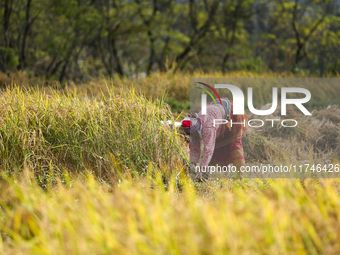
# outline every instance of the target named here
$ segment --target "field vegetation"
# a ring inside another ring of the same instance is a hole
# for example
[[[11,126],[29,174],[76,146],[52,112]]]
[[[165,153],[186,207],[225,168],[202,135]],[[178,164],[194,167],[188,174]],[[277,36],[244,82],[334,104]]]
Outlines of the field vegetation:
[[[339,180],[335,179],[214,179],[201,183],[195,182],[188,176],[189,162],[189,149],[185,138],[181,133],[162,125],[160,121],[181,119],[186,112],[182,113],[189,101],[189,77],[222,77],[222,73],[203,74],[198,72],[193,74],[156,73],[146,78],[131,80],[126,79],[100,80],[76,85],[71,82],[62,86],[56,83],[27,78],[22,72],[12,76],[12,80],[3,79],[3,87],[0,96],[0,254],[141,254],[336,254],[340,252],[339,240],[340,218]],[[247,164],[282,162],[286,163],[325,162],[340,163],[340,114],[339,103],[328,106],[326,101],[316,107],[311,117],[300,117],[301,124],[293,135],[282,129],[266,129],[260,134],[250,130],[243,139]],[[227,75],[231,77],[296,77],[289,74],[255,74],[244,72],[237,72]],[[329,93],[329,88],[317,88],[312,94]],[[288,114],[294,114],[294,108]]]
[[[307,106],[313,116],[303,116],[293,107],[288,108],[288,117],[299,121],[297,128],[283,128],[278,121],[273,128],[248,129],[243,139],[246,165],[258,166],[264,164],[340,164],[340,28],[340,6],[338,0],[180,0],[2,0],[0,6],[0,254],[82,254],[274,254],[340,254],[340,183],[338,179],[322,178],[318,175],[303,175],[301,179],[229,178],[214,178],[199,180],[190,177],[189,138],[180,131],[161,123],[166,120],[179,121],[190,112],[190,86],[193,78],[209,78],[213,85],[216,78],[260,78],[253,82],[255,109],[267,109],[272,101],[271,84],[262,82],[264,78],[331,78],[332,86],[324,79],[321,86],[313,82],[307,84],[312,96]],[[278,110],[268,117],[278,119]],[[246,85],[240,82],[239,86],[246,92]],[[276,82],[277,87],[283,87],[283,82]],[[256,117],[247,112],[249,118]]]

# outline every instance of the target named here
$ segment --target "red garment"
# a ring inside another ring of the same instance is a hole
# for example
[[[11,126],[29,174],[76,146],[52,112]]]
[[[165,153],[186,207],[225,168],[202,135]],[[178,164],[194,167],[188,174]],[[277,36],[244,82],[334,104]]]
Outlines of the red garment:
[[[207,115],[198,114],[198,117],[201,122],[202,128],[202,135],[204,146],[204,150],[200,166],[217,165],[222,166],[226,166],[232,163],[233,165],[238,166],[245,164],[242,140],[244,134],[248,127],[248,120],[246,114],[242,115],[233,115],[233,111],[231,111],[230,118],[233,123],[231,130],[229,131],[226,124],[217,125],[213,128],[213,119],[225,119],[224,108],[220,105],[207,105]],[[198,162],[200,155],[200,139],[194,143],[190,142],[190,152],[191,162],[196,164]],[[241,124],[236,124],[234,123],[245,123],[245,126]],[[233,104],[230,100],[232,110],[233,108]]]

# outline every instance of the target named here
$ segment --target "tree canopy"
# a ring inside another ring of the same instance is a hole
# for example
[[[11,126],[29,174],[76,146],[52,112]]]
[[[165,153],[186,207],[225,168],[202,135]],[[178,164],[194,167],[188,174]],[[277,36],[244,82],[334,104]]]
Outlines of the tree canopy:
[[[148,75],[155,71],[171,71],[201,69],[205,71],[218,70],[224,72],[243,69],[259,72],[267,70],[296,72],[303,70],[321,75],[327,72],[340,72],[340,54],[339,50],[340,36],[340,2],[335,0],[153,0],[147,1],[139,0],[4,0],[0,4],[1,25],[0,30],[0,70],[4,72],[19,70],[25,70],[33,75],[62,80],[69,79],[78,79],[82,80],[98,76],[129,76]]]

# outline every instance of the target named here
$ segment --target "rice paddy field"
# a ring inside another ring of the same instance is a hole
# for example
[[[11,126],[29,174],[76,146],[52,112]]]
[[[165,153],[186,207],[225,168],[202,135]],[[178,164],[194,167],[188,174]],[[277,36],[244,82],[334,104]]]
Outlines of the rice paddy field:
[[[314,178],[298,179],[213,179],[203,182],[194,182],[189,175],[189,151],[187,140],[182,133],[162,125],[163,120],[181,120],[189,110],[189,91],[190,77],[223,77],[221,73],[165,74],[156,73],[149,77],[135,80],[117,79],[110,81],[103,79],[82,83],[60,84],[27,77],[23,73],[11,77],[1,76],[0,113],[0,254],[340,254],[340,181],[336,179],[318,179]],[[340,163],[340,103],[336,100],[340,94],[340,90],[331,91],[326,87],[317,89],[312,94],[331,94],[333,100],[318,102],[311,117],[301,117],[299,129],[293,134],[279,128],[264,130],[261,135],[249,130],[243,140],[247,165],[272,162],[314,163],[322,161]],[[254,74],[245,72],[229,73],[227,77],[293,77],[289,74]],[[289,114],[294,115],[293,109]]]

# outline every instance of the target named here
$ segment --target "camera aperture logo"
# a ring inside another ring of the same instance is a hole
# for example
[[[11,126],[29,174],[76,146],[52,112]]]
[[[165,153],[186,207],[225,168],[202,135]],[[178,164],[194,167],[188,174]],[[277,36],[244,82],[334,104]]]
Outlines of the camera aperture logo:
[[[311,98],[311,94],[308,89],[297,87],[281,87],[281,116],[287,116],[287,104],[295,105],[305,116],[312,115],[303,104],[307,103]],[[214,88],[208,84],[196,82],[212,90],[219,100],[222,106],[221,98],[215,89],[227,89],[231,92],[233,99],[233,115],[243,115],[244,113],[245,98],[242,90],[237,86],[230,84],[215,84]],[[253,102],[253,87],[247,87],[247,102],[249,111],[255,115],[264,116],[274,113],[278,105],[278,87],[272,87],[272,104],[270,109],[262,110],[255,109]],[[293,119],[283,119],[282,121],[279,119],[249,119],[248,123],[242,122],[233,123],[232,120],[229,120],[231,127],[234,125],[242,125],[257,128],[263,126],[267,122],[271,123],[271,126],[274,127],[274,123],[280,120],[283,127],[296,127],[298,124],[297,120]],[[207,112],[207,95],[208,94],[213,100],[216,106],[217,102],[211,93],[205,88],[197,87],[207,93],[207,94],[201,94],[201,112],[204,116]],[[296,93],[303,94],[305,97],[291,99],[286,97],[288,93]],[[214,119],[214,126],[220,124],[227,124],[228,120],[224,119]],[[255,125],[256,122],[260,124]]]

